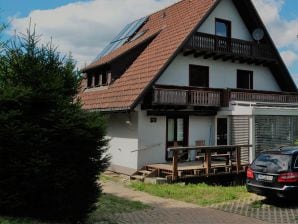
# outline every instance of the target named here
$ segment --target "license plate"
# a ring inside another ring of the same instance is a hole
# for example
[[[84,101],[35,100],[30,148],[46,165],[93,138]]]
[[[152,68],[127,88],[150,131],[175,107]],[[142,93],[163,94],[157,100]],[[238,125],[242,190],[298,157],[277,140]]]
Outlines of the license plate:
[[[257,180],[268,181],[272,182],[273,180],[273,176],[265,175],[258,174],[257,176]]]

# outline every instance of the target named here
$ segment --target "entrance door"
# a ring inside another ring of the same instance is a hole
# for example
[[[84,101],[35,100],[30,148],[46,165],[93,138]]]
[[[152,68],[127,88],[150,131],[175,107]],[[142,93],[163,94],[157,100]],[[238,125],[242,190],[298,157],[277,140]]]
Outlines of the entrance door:
[[[187,146],[188,144],[188,117],[168,117],[167,120],[167,130],[166,153],[166,160],[172,160],[172,153],[167,151],[167,148],[170,147],[174,146],[174,142],[178,142],[178,146]]]
[[[217,145],[227,145],[228,141],[227,136],[227,118],[218,118],[217,121]]]

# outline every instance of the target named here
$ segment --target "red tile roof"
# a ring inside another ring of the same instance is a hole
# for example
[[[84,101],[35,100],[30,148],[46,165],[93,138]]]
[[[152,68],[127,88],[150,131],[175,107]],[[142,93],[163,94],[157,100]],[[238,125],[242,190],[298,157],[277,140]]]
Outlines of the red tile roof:
[[[154,39],[138,57],[121,77],[117,79],[106,89],[88,89],[82,92],[79,96],[85,109],[93,110],[97,109],[102,110],[122,110],[131,109],[148,85],[150,85],[175,54],[177,50],[206,14],[215,4],[216,0],[183,0],[173,5],[149,16],[147,23],[142,28],[140,32],[147,29],[149,30],[144,36],[130,43],[126,44],[95,62],[86,67],[83,71],[93,68],[106,63],[118,57],[127,51],[154,35],[158,35]]]

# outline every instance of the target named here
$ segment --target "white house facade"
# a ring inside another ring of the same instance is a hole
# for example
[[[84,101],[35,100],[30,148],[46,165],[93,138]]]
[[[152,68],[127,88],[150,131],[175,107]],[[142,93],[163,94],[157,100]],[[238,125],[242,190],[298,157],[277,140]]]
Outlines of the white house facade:
[[[98,102],[97,106],[86,106],[86,109],[103,111],[107,117],[108,124],[109,152],[111,156],[111,170],[123,173],[130,174],[149,164],[171,161],[172,155],[167,149],[175,144],[180,146],[253,145],[241,155],[243,160],[251,162],[260,151],[286,145],[293,145],[298,138],[298,98],[297,89],[262,22],[250,1],[220,0],[213,1],[203,0],[185,0],[149,16],[146,20],[122,46],[112,51],[84,70],[86,74],[86,87],[82,95],[83,103]],[[158,45],[164,39],[164,45],[176,42],[172,36],[179,35],[179,29],[186,33],[177,46],[169,48]],[[198,10],[197,20],[184,18],[182,14],[193,13]],[[123,102],[128,102],[136,91],[138,92],[128,108],[122,109]],[[189,152],[185,160],[191,161],[196,159],[196,154]],[[168,53],[167,59],[163,64],[161,58]],[[120,51],[117,60],[112,57]],[[124,89],[136,85],[136,89]],[[141,41],[133,47],[134,41]],[[155,74],[149,79],[150,72]],[[187,23],[194,24],[188,28]],[[154,30],[149,36],[150,29]],[[125,87],[128,82],[131,86]],[[142,66],[142,70],[137,70]]]

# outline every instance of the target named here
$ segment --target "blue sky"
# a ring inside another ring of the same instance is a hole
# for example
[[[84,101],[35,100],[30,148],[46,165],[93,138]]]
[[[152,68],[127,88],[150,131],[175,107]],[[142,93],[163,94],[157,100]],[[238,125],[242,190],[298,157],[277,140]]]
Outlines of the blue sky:
[[[19,17],[24,17],[28,16],[31,11],[34,10],[40,10],[53,9],[57,7],[65,5],[69,3],[75,2],[79,2],[78,1],[70,0],[0,0],[0,7],[2,10],[1,12],[3,17],[6,18],[10,16],[14,16],[16,15]]]
[[[45,39],[53,38],[63,53],[71,51],[78,62],[80,66],[91,61],[111,38],[124,25],[130,21],[164,7],[178,1],[176,0],[83,0],[79,1],[75,0],[0,0],[1,17],[2,21],[11,21],[10,30],[24,31],[28,23],[29,16],[37,26],[37,32],[41,33]],[[280,51],[282,56],[286,62],[291,73],[298,85],[298,40],[296,36],[298,35],[298,0],[254,0],[256,6]],[[7,32],[6,37],[11,33]]]

